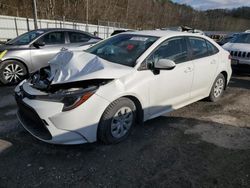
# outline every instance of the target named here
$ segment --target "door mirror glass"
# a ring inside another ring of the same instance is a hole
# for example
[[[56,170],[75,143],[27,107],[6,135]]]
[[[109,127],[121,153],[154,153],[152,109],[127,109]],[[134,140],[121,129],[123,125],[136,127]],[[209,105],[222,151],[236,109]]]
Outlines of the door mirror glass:
[[[38,40],[34,42],[33,45],[34,47],[38,48],[42,46],[45,46],[45,42],[41,40]]]
[[[154,69],[163,70],[170,70],[174,68],[175,68],[176,65],[175,62],[169,59],[159,59],[156,63],[155,61],[154,68]]]

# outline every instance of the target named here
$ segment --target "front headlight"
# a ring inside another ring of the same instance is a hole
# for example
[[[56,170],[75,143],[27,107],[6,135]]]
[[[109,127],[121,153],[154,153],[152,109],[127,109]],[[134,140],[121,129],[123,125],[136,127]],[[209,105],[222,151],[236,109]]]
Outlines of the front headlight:
[[[36,99],[41,100],[55,102],[60,102],[64,104],[63,111],[68,111],[73,109],[79,106],[89,99],[96,91],[97,89],[98,88],[94,86],[86,89],[80,88],[75,88],[67,90],[61,90],[55,93],[47,95],[36,96]]]

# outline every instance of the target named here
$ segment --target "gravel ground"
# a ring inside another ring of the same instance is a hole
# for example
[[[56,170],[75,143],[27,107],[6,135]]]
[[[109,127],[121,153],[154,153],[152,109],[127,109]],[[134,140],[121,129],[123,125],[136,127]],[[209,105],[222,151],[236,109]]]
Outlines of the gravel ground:
[[[71,146],[60,146],[43,143],[35,139],[20,126],[15,115],[16,107],[13,96],[13,87],[0,87],[0,149],[5,150],[0,153],[0,187],[96,187],[166,187],[171,188],[200,187],[220,187],[227,188],[250,187],[250,75],[237,75],[232,78],[228,89],[221,100],[216,103],[211,103],[204,100],[200,101],[161,117],[146,122],[144,126],[137,126],[127,141],[116,145],[103,145],[99,143]]]

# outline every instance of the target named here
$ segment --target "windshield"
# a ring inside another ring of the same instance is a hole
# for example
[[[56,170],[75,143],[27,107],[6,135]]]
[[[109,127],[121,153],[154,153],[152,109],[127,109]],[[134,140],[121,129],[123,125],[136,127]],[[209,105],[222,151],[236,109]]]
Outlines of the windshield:
[[[38,31],[31,31],[23,34],[11,40],[6,43],[8,45],[26,45],[28,44],[38,37],[44,33],[44,31],[40,30]]]
[[[141,56],[143,52],[145,52],[158,38],[159,37],[148,36],[129,34],[120,34],[102,42],[86,50],[86,52],[88,52],[96,55],[108,61],[115,63],[132,67],[134,67],[136,62],[137,58]]]
[[[237,37],[233,38],[231,42],[234,43],[245,43],[250,44],[250,33],[242,33],[244,34],[239,34]]]

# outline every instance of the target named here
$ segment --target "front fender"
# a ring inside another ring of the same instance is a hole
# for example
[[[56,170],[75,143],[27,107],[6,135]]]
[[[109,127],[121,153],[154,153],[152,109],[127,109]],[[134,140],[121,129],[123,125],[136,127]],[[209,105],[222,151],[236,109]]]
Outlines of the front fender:
[[[20,62],[24,64],[27,68],[29,73],[34,71],[33,66],[30,59],[30,51],[26,50],[28,51],[21,50],[19,51],[7,51],[7,53],[2,57],[1,62],[3,62],[7,60],[15,60]]]

